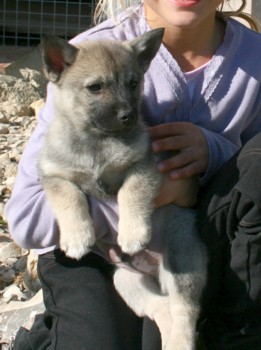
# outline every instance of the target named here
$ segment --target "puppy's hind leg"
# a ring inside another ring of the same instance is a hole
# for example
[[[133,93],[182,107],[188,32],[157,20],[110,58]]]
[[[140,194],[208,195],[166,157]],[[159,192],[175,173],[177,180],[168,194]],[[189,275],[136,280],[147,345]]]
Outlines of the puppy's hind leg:
[[[132,271],[122,268],[118,268],[114,275],[114,282],[115,288],[131,309],[140,317],[146,316],[155,321],[161,334],[163,350],[169,341],[172,325],[172,321],[168,296],[162,295],[159,287],[155,281],[150,276],[141,274],[141,273]]]
[[[196,227],[196,214],[191,210],[178,208],[172,215],[172,227],[168,227],[167,238],[166,253],[160,268],[160,278],[161,284],[168,294],[170,298],[170,307],[173,322],[169,344],[167,345],[166,350],[194,350],[196,346],[196,327],[200,312],[200,305],[202,292],[205,286],[206,278],[207,261],[205,248],[200,241],[198,235]]]

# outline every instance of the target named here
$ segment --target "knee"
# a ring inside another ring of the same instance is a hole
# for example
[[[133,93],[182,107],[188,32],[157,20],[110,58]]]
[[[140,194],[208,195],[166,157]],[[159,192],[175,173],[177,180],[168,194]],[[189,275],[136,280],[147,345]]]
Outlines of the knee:
[[[257,134],[248,141],[243,147],[241,153],[243,154],[247,153],[248,154],[253,152],[259,154],[261,154],[261,132],[260,132]]]

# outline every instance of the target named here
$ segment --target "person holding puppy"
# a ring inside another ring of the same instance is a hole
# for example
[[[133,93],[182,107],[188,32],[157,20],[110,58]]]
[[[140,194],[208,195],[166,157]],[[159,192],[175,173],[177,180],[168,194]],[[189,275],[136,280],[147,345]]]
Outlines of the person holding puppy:
[[[113,17],[109,9],[117,10],[117,2],[105,0],[98,4],[97,15],[101,17],[106,13],[111,18],[74,38],[71,43],[76,44],[84,41],[101,39],[130,40],[151,29],[164,27],[163,44],[145,76],[141,107],[142,114],[147,122],[152,142],[152,148],[155,153],[170,151],[170,157],[156,165],[165,178],[154,204],[156,208],[172,203],[186,207],[196,205],[199,221],[199,230],[209,249],[209,278],[203,303],[204,309],[199,328],[207,348],[212,349],[242,349],[254,350],[261,347],[261,275],[260,271],[261,249],[261,195],[259,190],[261,143],[261,67],[259,63],[261,51],[261,36],[230,17],[235,14],[247,19],[252,29],[256,29],[255,22],[250,18],[242,14],[245,4],[245,0],[238,11],[226,13],[222,10],[223,0],[144,0],[142,4],[127,9]],[[48,124],[52,118],[52,86],[49,84],[47,102],[40,114],[38,124],[21,159],[16,184],[5,211],[12,236],[19,245],[37,250],[39,254],[38,269],[47,310],[43,316],[38,319],[29,333],[19,333],[15,342],[15,349],[30,349],[81,349],[136,350],[161,349],[159,335],[153,323],[139,319],[127,307],[114,290],[111,277],[113,268],[107,261],[93,252],[78,261],[68,258],[59,249],[59,230],[38,178],[37,162]],[[113,201],[98,201],[93,198],[88,198],[96,232],[99,237],[117,232],[117,203]],[[197,181],[200,189],[197,197]]]

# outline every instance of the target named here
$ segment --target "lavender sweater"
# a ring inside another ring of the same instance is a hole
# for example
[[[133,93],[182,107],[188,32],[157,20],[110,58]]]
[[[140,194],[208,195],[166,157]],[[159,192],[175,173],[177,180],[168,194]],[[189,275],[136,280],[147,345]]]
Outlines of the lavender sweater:
[[[231,18],[227,23],[227,27],[224,42],[218,50],[203,72],[194,83],[193,96],[190,96],[187,82],[184,75],[175,61],[163,44],[145,76],[142,104],[142,113],[147,123],[151,126],[166,122],[185,121],[194,123],[202,129],[208,142],[210,156],[208,169],[201,180],[202,185],[247,141],[261,129],[261,35],[250,30]],[[16,183],[11,197],[6,206],[5,213],[9,223],[9,229],[15,241],[21,246],[27,248],[36,248],[39,254],[50,250],[57,246],[59,240],[56,221],[39,182],[37,170],[37,161],[39,152],[42,146],[47,127],[53,117],[52,98],[52,85],[49,83],[47,103],[40,113],[38,124],[21,159]],[[98,26],[79,35],[71,41],[74,44],[87,40],[105,39],[130,40],[149,30],[143,14],[142,6],[139,6],[136,13],[128,12],[120,16],[120,24],[110,20],[104,22]],[[117,233],[118,213],[116,201],[100,201],[90,198],[92,216],[98,237],[108,242],[114,242]]]

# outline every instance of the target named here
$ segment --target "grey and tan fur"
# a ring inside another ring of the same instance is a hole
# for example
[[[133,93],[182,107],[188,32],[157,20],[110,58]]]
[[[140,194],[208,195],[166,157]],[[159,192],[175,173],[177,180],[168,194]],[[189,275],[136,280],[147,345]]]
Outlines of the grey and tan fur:
[[[153,30],[130,42],[102,41],[89,41],[75,47],[58,38],[45,38],[42,47],[44,71],[47,79],[53,83],[54,95],[54,118],[49,128],[39,162],[40,179],[57,219],[60,231],[60,246],[68,256],[78,259],[90,251],[96,239],[85,193],[99,199],[117,195],[119,210],[118,243],[124,253],[133,254],[143,249],[150,242],[152,229],[157,232],[162,231],[166,240],[159,267],[157,282],[153,277],[121,268],[116,269],[114,280],[115,286],[119,293],[131,308],[140,316],[146,315],[156,321],[161,332],[163,350],[191,350],[195,348],[196,324],[200,310],[200,299],[206,278],[206,259],[204,249],[197,236],[194,211],[179,209],[173,205],[159,209],[152,215],[153,210],[152,203],[159,189],[161,178],[154,168],[154,160],[149,147],[148,135],[144,124],[139,115],[140,96],[143,77],[159,47],[163,36],[163,29]]]

